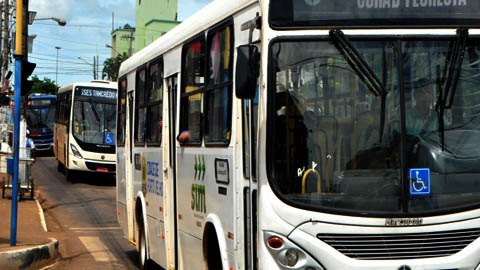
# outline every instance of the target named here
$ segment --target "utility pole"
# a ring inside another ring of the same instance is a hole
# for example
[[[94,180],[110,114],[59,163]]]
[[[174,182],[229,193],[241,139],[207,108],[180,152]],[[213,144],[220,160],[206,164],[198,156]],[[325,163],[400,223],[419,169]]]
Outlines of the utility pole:
[[[134,34],[134,28],[129,28],[130,32],[129,34],[125,34],[120,37],[122,40],[127,39],[129,40],[128,57],[132,56],[133,52],[132,44],[135,39]],[[113,50],[113,41],[111,46],[112,48]],[[115,53],[118,55],[118,52]],[[128,28],[123,28],[126,29]]]
[[[98,79],[99,79],[98,72],[99,74],[99,57],[97,54],[96,59],[96,73],[95,78]]]
[[[133,28],[131,28],[130,31],[129,42],[128,57],[132,56],[133,52],[132,51],[132,45],[134,38],[133,36],[134,32]]]
[[[18,191],[19,169],[19,151],[20,113],[21,97],[22,65],[24,57],[23,52],[24,45],[23,42],[23,33],[25,21],[23,19],[24,2],[24,0],[16,0],[16,30],[15,45],[16,43],[15,52],[15,78],[14,101],[14,133],[13,152],[14,156],[13,163],[14,168],[13,172],[12,187],[11,211],[10,242],[10,246],[15,246],[17,237],[17,224],[18,202]]]
[[[96,58],[97,57],[93,56],[93,78],[94,80],[98,79],[96,77]]]
[[[6,8],[6,6],[5,2],[8,2],[8,0],[3,0],[1,4],[1,9],[2,13],[0,15],[0,47],[2,47],[1,45],[3,41],[3,30],[2,32],[3,27],[2,23],[4,23],[4,21],[2,18],[3,13]],[[3,81],[5,77],[5,73],[0,69],[0,80],[3,84]],[[1,60],[2,58],[2,64],[3,62],[3,53],[0,57]],[[4,47],[7,45],[5,44],[2,46]]]
[[[62,48],[58,46],[55,47],[55,48],[57,52],[56,57],[56,74],[55,83],[58,84],[58,64],[59,50]]]
[[[9,27],[10,21],[9,23],[10,13],[10,0],[4,0],[3,18],[4,22],[3,29],[3,38],[2,61],[2,82],[6,80],[6,76],[8,71],[9,57],[9,34],[10,30]],[[3,90],[3,92],[7,92],[8,90],[8,84],[6,83],[2,83]]]
[[[23,1],[22,17],[23,23],[22,28],[23,26],[22,37],[22,52],[23,58],[26,62],[28,59],[28,22],[29,16],[28,12],[29,4],[29,0],[17,0],[17,6],[19,1]],[[18,24],[18,20],[17,18],[17,22]]]
[[[15,79],[14,98],[13,145],[13,168],[12,189],[11,210],[10,243],[11,247],[16,245],[17,231],[18,196],[19,188],[19,172],[20,140],[20,113],[22,90],[23,89],[24,94],[28,93],[31,81],[27,80],[35,68],[36,64],[30,63],[26,60],[28,52],[26,41],[27,41],[24,30],[28,28],[28,22],[23,15],[28,14],[29,13],[24,11],[28,10],[28,0],[16,0],[16,25],[15,48],[15,52],[14,56],[15,60]]]

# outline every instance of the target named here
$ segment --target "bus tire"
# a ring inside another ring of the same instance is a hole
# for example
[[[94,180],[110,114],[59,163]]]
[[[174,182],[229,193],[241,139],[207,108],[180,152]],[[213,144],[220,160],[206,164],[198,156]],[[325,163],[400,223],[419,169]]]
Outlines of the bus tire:
[[[63,165],[60,161],[57,161],[57,172],[64,172],[64,168],[65,169]]]
[[[210,270],[219,270],[223,269],[222,262],[219,245],[218,243],[218,239],[216,231],[213,225],[211,224],[210,224],[207,229],[206,237],[206,241],[204,243],[204,256],[206,261],[207,269]]]
[[[75,179],[76,175],[75,177],[75,172],[72,170],[65,168],[65,176],[67,181],[73,183],[75,183],[76,180]]]
[[[138,257],[139,269],[142,270],[146,270],[150,269],[149,264],[148,254],[146,240],[145,230],[143,225],[139,225],[138,249]]]

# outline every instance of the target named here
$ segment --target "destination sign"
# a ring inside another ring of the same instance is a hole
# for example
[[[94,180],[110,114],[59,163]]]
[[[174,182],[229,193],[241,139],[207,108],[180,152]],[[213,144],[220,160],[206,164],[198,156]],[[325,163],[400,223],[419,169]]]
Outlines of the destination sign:
[[[109,100],[117,98],[117,94],[115,89],[100,88],[88,87],[76,87],[75,91],[75,95],[78,97],[96,98],[105,99],[109,99]]]
[[[55,99],[31,99],[29,102],[29,106],[32,107],[44,107],[55,106]]]
[[[432,26],[439,25],[445,25],[480,26],[480,1],[476,0],[344,0],[340,1],[336,0],[279,0],[270,2],[270,16],[272,26],[346,26],[350,27],[392,25],[402,26],[419,24]]]

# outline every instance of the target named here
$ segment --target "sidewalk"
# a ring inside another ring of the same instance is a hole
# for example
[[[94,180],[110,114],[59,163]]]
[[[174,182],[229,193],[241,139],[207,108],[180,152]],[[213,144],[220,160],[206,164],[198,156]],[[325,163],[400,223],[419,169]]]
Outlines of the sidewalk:
[[[10,246],[11,208],[11,200],[10,198],[11,190],[8,190],[6,198],[0,198],[0,269],[40,269],[54,263],[58,255],[58,241],[50,236],[46,229],[42,211],[40,205],[36,199],[32,200],[25,200],[18,202],[17,221],[17,237],[16,246]],[[0,175],[0,189],[3,184],[3,175]]]

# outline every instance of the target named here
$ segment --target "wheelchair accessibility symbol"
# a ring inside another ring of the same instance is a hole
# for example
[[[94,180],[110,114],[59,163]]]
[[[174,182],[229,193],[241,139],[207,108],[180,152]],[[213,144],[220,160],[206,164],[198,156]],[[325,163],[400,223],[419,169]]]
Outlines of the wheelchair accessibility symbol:
[[[409,170],[410,186],[410,195],[429,195],[431,191],[430,188],[430,169],[428,168],[414,168]]]
[[[113,145],[114,143],[114,134],[112,133],[106,133],[104,136],[104,143],[108,145]]]

